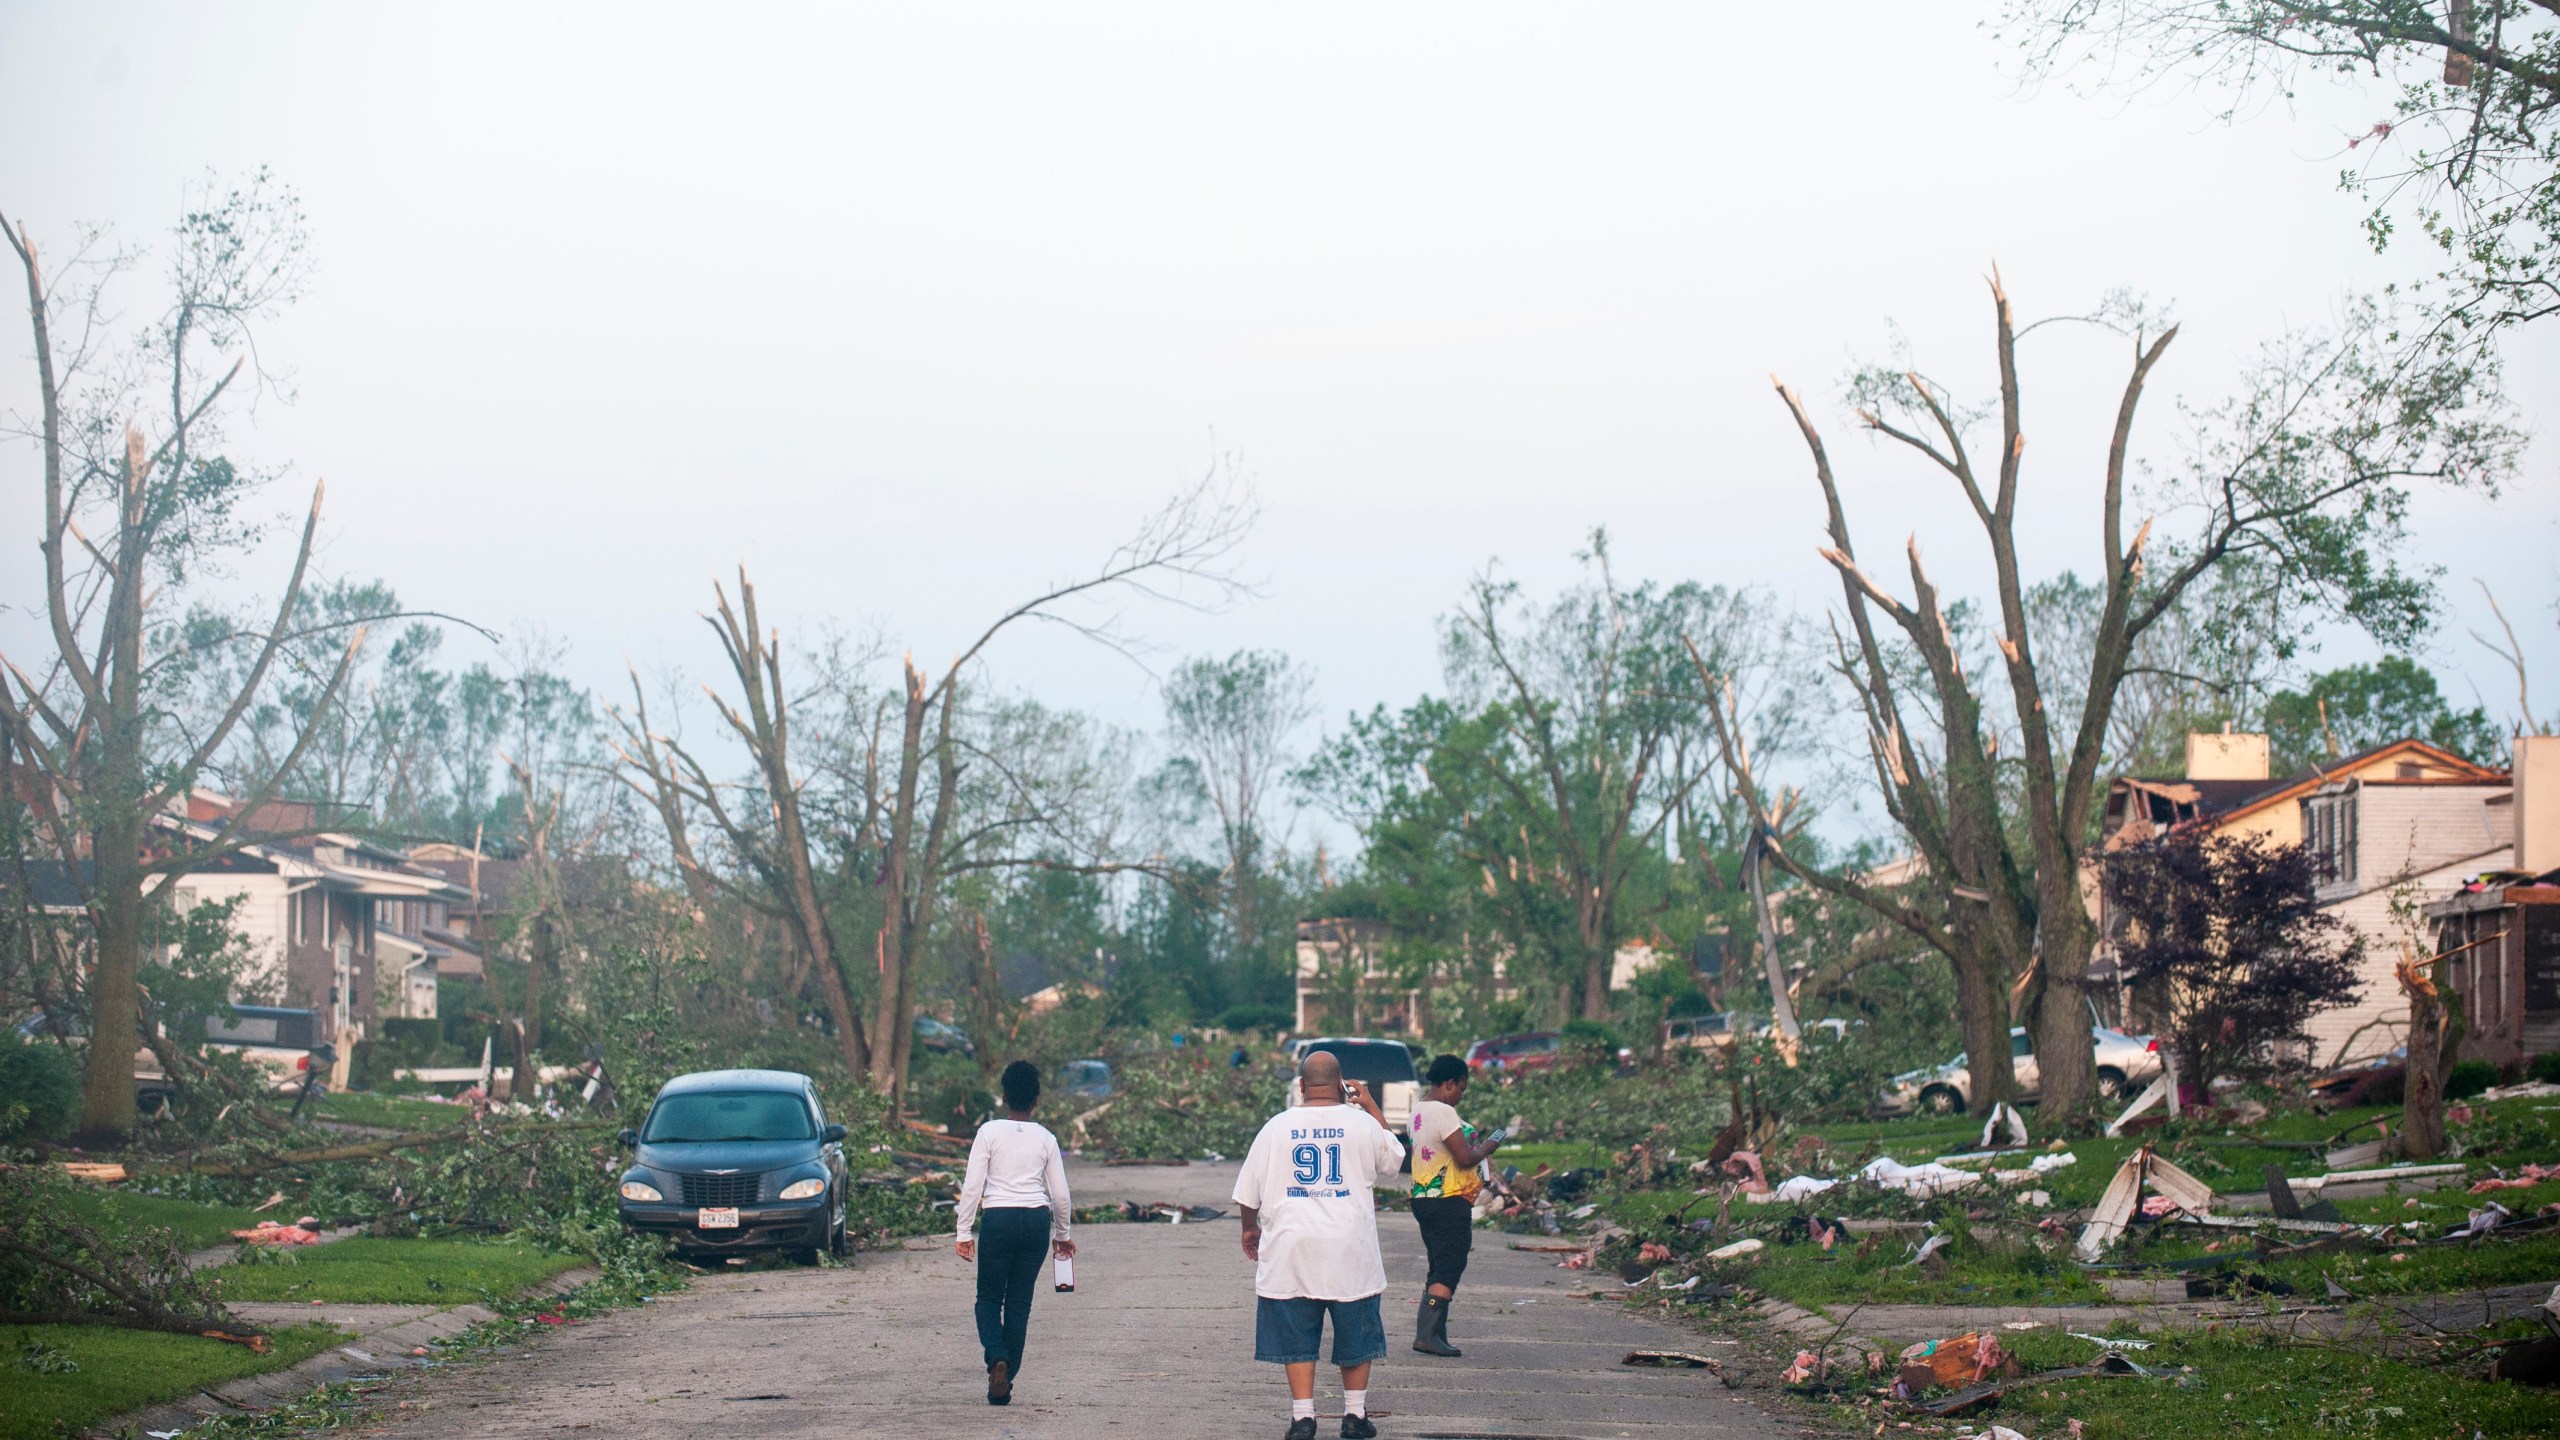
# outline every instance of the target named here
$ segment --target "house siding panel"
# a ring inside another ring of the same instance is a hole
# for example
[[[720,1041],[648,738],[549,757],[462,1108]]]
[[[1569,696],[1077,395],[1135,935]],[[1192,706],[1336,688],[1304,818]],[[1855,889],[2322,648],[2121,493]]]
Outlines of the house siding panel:
[[[2351,897],[2322,905],[2322,909],[2346,922],[2365,943],[2359,969],[2361,992],[2358,1001],[2315,1014],[2304,1029],[2314,1042],[2315,1064],[2325,1067],[2385,1053],[2404,1040],[2407,1000],[2398,987],[2395,969],[2404,939],[2430,954],[2434,943],[2412,907],[2406,925],[2393,914],[2394,892],[2405,888],[2409,901],[2422,905],[2443,899],[2479,873],[2506,867],[2512,852],[2501,849],[2412,875],[2403,882],[2374,886]]]
[[[2485,803],[2510,793],[2504,784],[2472,786],[2367,784],[2358,791],[2360,879],[2366,886],[2383,885],[2406,870],[2431,870],[2513,843],[2513,806]]]
[[[285,989],[286,957],[290,900],[285,877],[275,874],[199,873],[182,877],[173,884],[174,902],[181,909],[200,903],[239,899],[232,915],[232,929],[245,940],[250,962],[230,998],[238,1003],[280,999]]]

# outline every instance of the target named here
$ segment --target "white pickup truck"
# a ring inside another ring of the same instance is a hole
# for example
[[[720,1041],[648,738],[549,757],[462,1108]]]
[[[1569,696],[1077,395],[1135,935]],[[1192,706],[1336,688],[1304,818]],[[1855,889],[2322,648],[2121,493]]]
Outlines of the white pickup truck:
[[[322,1072],[321,1091],[330,1088],[337,1059],[335,1050],[319,1040],[322,1017],[313,1010],[238,1004],[227,1012],[205,1017],[202,1050],[233,1053],[265,1075],[271,1093],[289,1095],[302,1090],[315,1064]],[[162,1097],[176,1094],[154,1050],[147,1046],[136,1051],[137,1104],[147,1112],[157,1107]]]

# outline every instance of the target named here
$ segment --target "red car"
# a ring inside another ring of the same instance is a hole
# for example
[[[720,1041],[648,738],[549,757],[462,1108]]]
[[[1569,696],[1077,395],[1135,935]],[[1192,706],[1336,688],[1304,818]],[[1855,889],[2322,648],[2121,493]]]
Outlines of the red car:
[[[1554,1067],[1561,1059],[1561,1038],[1558,1033],[1541,1031],[1509,1035],[1474,1042],[1463,1057],[1472,1071],[1535,1071]]]

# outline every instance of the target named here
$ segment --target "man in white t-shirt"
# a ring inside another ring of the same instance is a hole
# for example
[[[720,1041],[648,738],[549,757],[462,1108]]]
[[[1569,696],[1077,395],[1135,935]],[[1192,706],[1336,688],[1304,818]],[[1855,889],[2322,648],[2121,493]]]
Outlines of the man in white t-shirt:
[[[1293,1399],[1287,1440],[1315,1440],[1314,1380],[1324,1321],[1330,1315],[1334,1332],[1332,1362],[1341,1369],[1346,1410],[1339,1431],[1344,1440],[1372,1440],[1378,1432],[1365,1413],[1370,1364],[1387,1353],[1379,1300],[1386,1282],[1376,1226],[1375,1177],[1400,1168],[1404,1150],[1364,1085],[1343,1078],[1338,1057],[1320,1050],[1308,1053],[1299,1068],[1301,1102],[1265,1123],[1243,1163],[1232,1196],[1241,1208],[1243,1253],[1256,1262],[1256,1360],[1284,1365]]]

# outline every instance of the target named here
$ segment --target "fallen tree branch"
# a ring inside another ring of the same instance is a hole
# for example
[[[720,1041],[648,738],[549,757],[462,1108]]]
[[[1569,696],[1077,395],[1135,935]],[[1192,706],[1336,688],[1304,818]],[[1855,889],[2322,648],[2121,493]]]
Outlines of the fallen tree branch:
[[[238,1341],[264,1340],[264,1332],[211,1305],[195,1315],[179,1311],[98,1271],[21,1240],[12,1231],[0,1230],[0,1253],[61,1272],[112,1298],[121,1308],[117,1310],[70,1310],[54,1312],[0,1312],[0,1323],[85,1323],[186,1334],[207,1334]],[[20,1313],[39,1313],[40,1319],[17,1319]]]
[[[232,1161],[207,1164],[194,1162],[147,1164],[140,1168],[173,1171],[215,1178],[247,1178],[290,1166],[387,1157],[397,1152],[478,1138],[527,1136],[544,1133],[608,1129],[614,1121],[559,1121],[477,1133],[469,1124],[391,1137],[383,1140],[326,1147],[263,1157],[252,1161]]]

